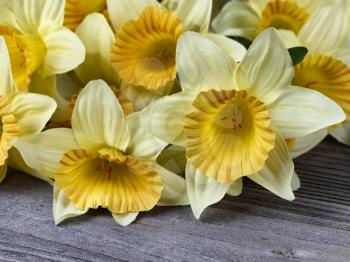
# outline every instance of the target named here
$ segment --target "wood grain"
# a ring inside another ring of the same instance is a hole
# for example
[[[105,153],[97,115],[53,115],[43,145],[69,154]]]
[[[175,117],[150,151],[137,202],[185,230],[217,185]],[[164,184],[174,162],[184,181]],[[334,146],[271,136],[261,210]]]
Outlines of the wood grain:
[[[246,181],[244,193],[239,197],[226,197],[223,201],[207,209],[200,222],[194,218],[189,207],[173,208],[157,208],[143,215],[131,226],[124,228],[115,224],[108,212],[99,210],[69,221],[58,227],[54,225],[51,214],[52,210],[52,189],[46,184],[27,175],[12,172],[0,187],[0,260],[5,261],[338,261],[350,262],[350,148],[339,144],[332,139],[328,139],[310,153],[296,160],[296,168],[302,180],[302,188],[296,193],[297,199],[293,202],[283,201],[260,187]]]

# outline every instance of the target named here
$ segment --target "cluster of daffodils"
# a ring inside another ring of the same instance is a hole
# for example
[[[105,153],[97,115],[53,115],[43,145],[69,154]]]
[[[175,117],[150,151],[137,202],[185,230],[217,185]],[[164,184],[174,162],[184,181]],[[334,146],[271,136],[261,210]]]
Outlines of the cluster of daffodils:
[[[241,194],[246,177],[282,198],[291,201],[300,184],[292,159],[305,153],[321,142],[329,134],[345,145],[350,143],[350,0],[162,0],[0,0],[0,181],[4,181],[8,166],[46,181],[53,187],[53,215],[56,225],[69,218],[85,214],[90,209],[104,208],[109,210],[117,223],[126,226],[135,220],[139,213],[151,210],[156,206],[191,206],[194,215],[197,219],[207,207],[219,201],[226,195],[237,196]]]

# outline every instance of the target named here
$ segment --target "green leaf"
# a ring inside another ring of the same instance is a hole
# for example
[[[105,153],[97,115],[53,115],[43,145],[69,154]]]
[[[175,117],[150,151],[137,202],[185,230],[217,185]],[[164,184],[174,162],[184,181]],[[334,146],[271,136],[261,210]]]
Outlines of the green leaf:
[[[295,66],[302,62],[306,55],[307,55],[308,51],[308,49],[304,47],[294,47],[289,49],[288,50],[288,51],[292,59],[293,63],[294,67]]]

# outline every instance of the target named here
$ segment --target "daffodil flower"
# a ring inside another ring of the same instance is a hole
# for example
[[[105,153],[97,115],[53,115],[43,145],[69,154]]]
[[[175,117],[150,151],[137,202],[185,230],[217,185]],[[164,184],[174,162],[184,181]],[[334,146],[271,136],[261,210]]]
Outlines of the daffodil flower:
[[[16,138],[31,134],[35,134],[41,131],[49,120],[56,108],[56,104],[54,100],[49,97],[43,95],[31,93],[24,93],[18,89],[13,79],[12,74],[9,53],[4,38],[0,36],[0,117],[1,121],[0,130],[0,183],[5,178],[7,169],[7,163],[10,158],[15,158],[15,153],[12,149],[12,141]]]
[[[350,145],[350,125],[349,121],[350,115],[350,47],[346,45],[350,35],[350,6],[348,1],[341,0],[335,1],[330,5],[319,8],[310,18],[297,35],[291,32],[281,31],[280,32],[287,47],[304,46],[308,48],[309,52],[302,62],[295,67],[295,74],[293,80],[293,84],[318,91],[327,96],[338,104],[344,111],[346,115],[346,121],[338,125],[326,128],[302,138],[295,139],[291,148],[291,153],[294,158],[308,151],[319,143],[329,134],[336,138],[340,142]]]
[[[205,208],[223,198],[226,193],[237,195],[241,190],[242,177],[247,177],[284,199],[294,200],[293,188],[298,187],[299,180],[294,175],[294,168],[285,139],[292,137],[302,137],[344,120],[345,116],[341,108],[329,98],[316,91],[291,85],[294,72],[292,61],[284,44],[275,29],[267,29],[252,44],[242,61],[238,64],[230,57],[214,42],[196,33],[190,32],[181,37],[178,47],[177,62],[178,72],[182,88],[182,92],[159,99],[141,112],[141,121],[146,130],[166,142],[186,148],[187,165],[186,170],[187,191],[194,214],[198,218]]]
[[[25,137],[14,141],[14,145],[22,155],[26,163],[41,174],[55,180],[54,197],[54,219],[57,224],[67,218],[83,214],[89,209],[101,207],[109,209],[118,223],[126,225],[132,222],[139,212],[148,211],[156,205],[186,205],[188,201],[184,179],[156,164],[155,159],[167,144],[146,133],[139,123],[139,113],[131,114],[126,118],[120,104],[109,86],[103,80],[97,80],[89,83],[80,94],[75,105],[72,117],[72,129],[63,128],[48,130],[39,134]]]
[[[232,0],[226,4],[218,15],[213,21],[212,25],[215,31],[220,34],[235,36],[240,36],[252,40],[261,32],[270,27],[273,27],[277,29],[290,30],[297,34],[315,11],[320,7],[333,2],[333,0],[256,0],[240,1]]]
[[[64,26],[72,30],[75,30],[79,24],[83,21],[86,16],[90,14],[95,12],[99,12],[101,13],[106,11],[106,0],[66,0],[64,16]]]
[[[56,99],[57,94],[55,76],[69,71],[74,69],[84,60],[85,54],[85,50],[84,46],[76,35],[68,29],[63,26],[65,0],[12,0],[5,6],[1,6],[0,13],[0,35],[4,37],[8,47],[11,61],[13,75],[19,89],[23,91],[29,91],[51,95]]]
[[[108,84],[120,87],[127,97],[133,103],[136,110],[140,110],[157,99],[170,93],[174,85],[176,76],[176,66],[175,61],[177,40],[183,32],[192,30],[205,34],[221,44],[222,48],[239,61],[245,53],[244,47],[238,43],[219,35],[208,34],[209,23],[212,6],[212,0],[190,0],[186,1],[166,0],[160,3],[155,0],[107,0],[107,8],[112,27],[103,14],[90,14],[78,27],[76,32],[86,47],[87,55],[85,62],[76,69],[77,76],[84,84],[95,79],[104,79]],[[100,34],[91,34],[92,31]]]

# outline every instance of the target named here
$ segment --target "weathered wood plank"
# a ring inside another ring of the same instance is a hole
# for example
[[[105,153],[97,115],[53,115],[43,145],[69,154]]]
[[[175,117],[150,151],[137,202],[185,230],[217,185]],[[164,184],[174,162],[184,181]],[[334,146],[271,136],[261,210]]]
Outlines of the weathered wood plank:
[[[287,202],[277,198],[270,193],[251,183],[247,184],[241,197],[227,197],[221,202],[207,210],[200,221],[195,220],[189,207],[173,208],[158,208],[141,216],[134,224],[125,228],[116,225],[108,212],[99,210],[92,212],[85,216],[73,219],[56,228],[51,217],[52,207],[52,189],[46,184],[27,175],[15,173],[9,175],[0,187],[0,260],[13,261],[124,261],[128,260],[173,261],[350,261],[350,148],[340,145],[331,139],[327,140],[310,153],[296,160],[296,166],[302,181],[302,189],[296,193],[297,199],[293,202]]]

